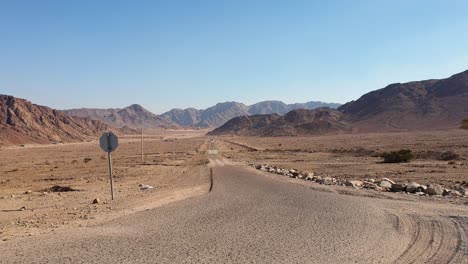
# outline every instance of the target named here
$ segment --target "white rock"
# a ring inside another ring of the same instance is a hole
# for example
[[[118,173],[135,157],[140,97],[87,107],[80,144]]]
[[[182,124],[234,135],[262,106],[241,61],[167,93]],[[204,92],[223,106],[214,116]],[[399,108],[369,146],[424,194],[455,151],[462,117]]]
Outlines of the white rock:
[[[346,185],[344,186],[355,187],[359,187],[363,186],[363,182],[358,180],[346,180],[344,184]]]
[[[426,194],[433,195],[442,195],[444,193],[444,189],[439,185],[436,184],[432,185],[432,184],[428,186],[425,192]]]
[[[395,184],[395,182],[387,178],[383,178],[382,181],[386,181],[392,183],[390,184]]]
[[[392,185],[392,183],[388,181],[384,180],[382,180],[379,185],[381,187],[384,189],[391,189]]]
[[[144,190],[153,189],[154,187],[149,185],[141,184],[139,185],[140,189],[140,190]]]

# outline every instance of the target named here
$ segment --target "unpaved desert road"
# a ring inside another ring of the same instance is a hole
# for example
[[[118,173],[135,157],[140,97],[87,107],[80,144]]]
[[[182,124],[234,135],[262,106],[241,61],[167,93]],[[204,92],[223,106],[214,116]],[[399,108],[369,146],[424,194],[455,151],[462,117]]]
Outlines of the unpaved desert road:
[[[454,211],[450,207],[444,215],[435,210],[429,210],[414,202],[369,198],[314,191],[303,185],[282,182],[239,166],[225,164],[221,159],[214,159],[214,186],[210,193],[128,216],[94,227],[4,242],[0,243],[0,263],[7,263],[468,263],[467,247],[468,239],[468,217],[465,209],[450,215]]]

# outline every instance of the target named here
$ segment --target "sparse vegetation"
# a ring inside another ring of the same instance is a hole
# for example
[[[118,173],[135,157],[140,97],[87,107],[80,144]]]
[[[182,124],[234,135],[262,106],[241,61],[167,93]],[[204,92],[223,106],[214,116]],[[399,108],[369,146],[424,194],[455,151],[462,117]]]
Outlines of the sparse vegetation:
[[[463,129],[467,129],[468,131],[468,117],[466,120],[465,118],[462,122],[461,128]]]
[[[91,161],[92,159],[88,157],[86,158],[84,158],[84,163],[87,163]]]
[[[46,191],[53,192],[66,192],[79,191],[68,186],[62,186],[56,185],[52,187],[46,190]]]
[[[446,152],[442,152],[439,157],[439,160],[448,161],[452,160],[456,160],[460,159],[460,155],[459,155],[453,151],[444,151]]]
[[[412,151],[408,149],[402,149],[398,151],[385,152],[380,156],[384,159],[383,162],[386,163],[405,163],[415,158],[415,157]]]

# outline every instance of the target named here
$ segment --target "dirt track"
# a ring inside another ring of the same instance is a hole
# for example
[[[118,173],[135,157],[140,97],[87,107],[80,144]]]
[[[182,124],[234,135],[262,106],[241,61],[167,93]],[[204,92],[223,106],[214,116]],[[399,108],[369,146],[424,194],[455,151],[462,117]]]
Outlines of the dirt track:
[[[220,159],[214,159],[214,190],[208,194],[120,218],[100,226],[84,228],[43,236],[3,243],[0,251],[4,262],[55,263],[98,263],[114,261],[122,263],[349,263],[467,263],[467,245],[468,211],[466,207],[431,203],[352,196],[312,190],[307,185],[263,175],[238,165],[231,165]]]

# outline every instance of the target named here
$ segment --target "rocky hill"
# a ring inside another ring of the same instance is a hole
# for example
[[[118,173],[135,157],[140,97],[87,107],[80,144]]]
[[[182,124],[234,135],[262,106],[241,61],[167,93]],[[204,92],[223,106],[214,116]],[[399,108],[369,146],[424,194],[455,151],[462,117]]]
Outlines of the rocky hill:
[[[264,101],[249,106],[236,102],[231,102],[219,103],[212,107],[203,110],[199,110],[191,108],[185,109],[174,109],[161,115],[165,119],[183,126],[188,126],[206,128],[213,128],[221,126],[229,120],[235,117],[247,115],[267,114],[271,114],[275,113],[283,115],[292,110],[297,109],[314,109],[320,107],[327,107],[336,108],[340,106],[339,104],[318,102],[311,101],[306,103],[286,104],[280,101]]]
[[[366,94],[357,100],[347,103],[336,110],[330,109],[318,109],[314,111],[298,110],[290,112],[283,117],[276,115],[262,115],[234,118],[218,129],[213,130],[212,135],[231,134],[271,136],[347,132],[357,133],[362,132],[382,132],[445,129],[452,129],[459,128],[461,120],[468,116],[468,70],[445,79],[435,80],[430,80],[391,84],[386,87]],[[271,104],[266,103],[258,109],[267,109],[274,110],[279,112],[286,108],[284,104]],[[466,121],[462,126],[468,127]]]
[[[382,89],[374,91],[364,95],[357,100],[348,103],[338,108],[341,111],[345,114],[348,121],[353,123],[354,132],[365,131],[399,131],[456,128],[460,126],[460,121],[468,116],[468,70],[445,79],[420,81],[392,84]]]
[[[0,145],[35,143],[66,142],[81,141],[95,139],[102,132],[108,129],[108,126],[101,122],[85,118],[73,117],[56,110],[43,106],[37,105],[25,100],[6,95],[0,95]]]
[[[122,109],[93,109],[85,108],[79,109],[63,110],[63,112],[69,115],[81,117],[85,117],[101,121],[113,127],[119,127],[140,128],[143,122],[145,128],[177,128],[178,125],[155,114],[149,111],[137,104],[134,104]]]
[[[208,133],[210,135],[224,135],[228,134],[232,135],[253,136],[286,136],[309,135],[331,133],[343,133],[350,132],[350,126],[348,122],[344,120],[342,112],[329,108],[318,108],[313,110],[305,109],[297,109],[289,112],[283,116],[278,114],[243,116],[237,117],[232,119],[222,126]]]

